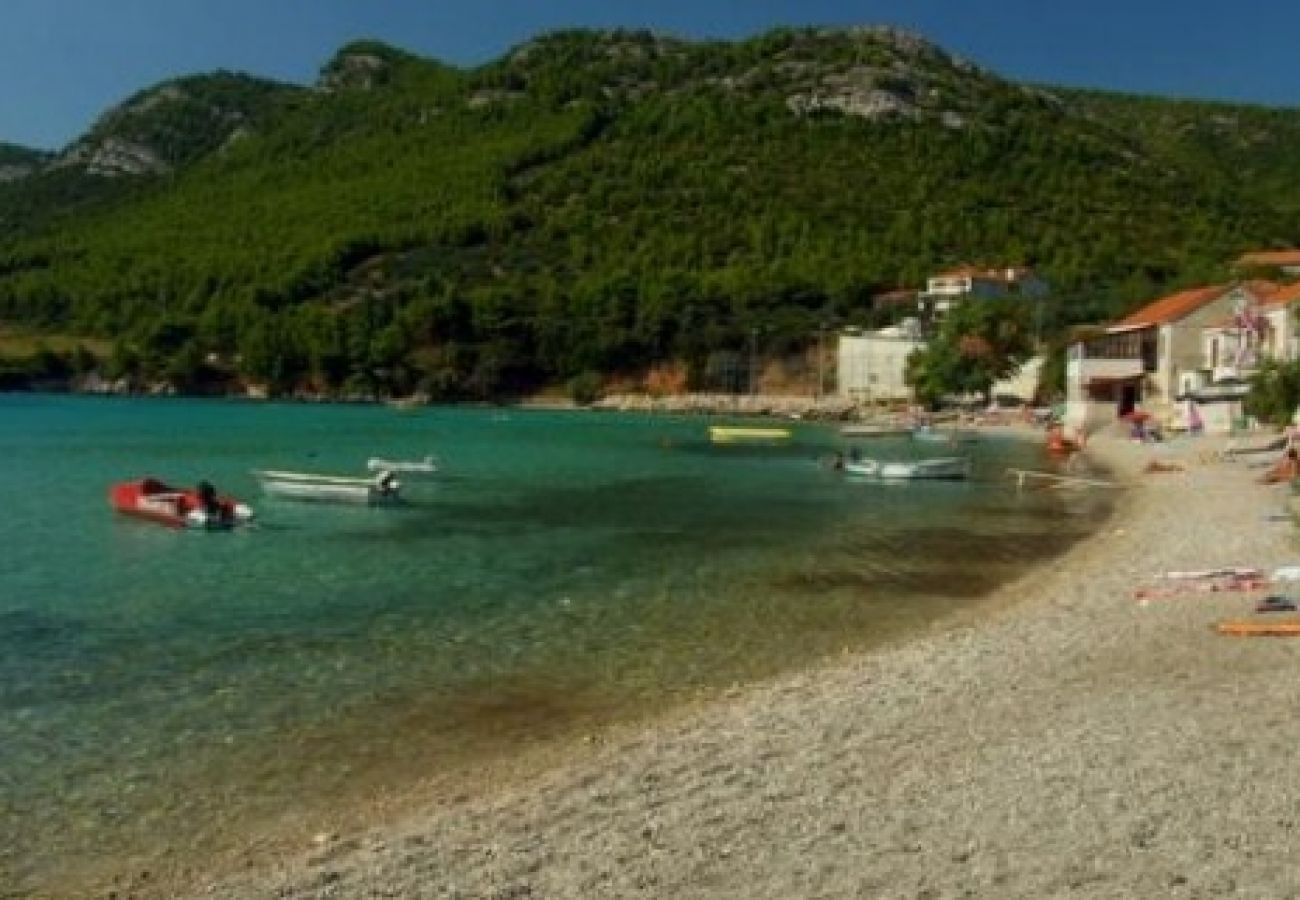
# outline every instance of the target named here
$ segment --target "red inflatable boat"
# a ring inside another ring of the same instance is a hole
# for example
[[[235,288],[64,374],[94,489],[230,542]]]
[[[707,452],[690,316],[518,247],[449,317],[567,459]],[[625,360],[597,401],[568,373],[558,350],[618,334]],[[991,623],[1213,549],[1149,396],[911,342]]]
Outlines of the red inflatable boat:
[[[155,478],[147,477],[143,479],[115,484],[110,491],[110,503],[117,512],[178,528],[226,529],[251,520],[253,511],[246,505],[226,496],[219,496],[208,482],[201,483],[197,489],[189,490],[173,488]]]

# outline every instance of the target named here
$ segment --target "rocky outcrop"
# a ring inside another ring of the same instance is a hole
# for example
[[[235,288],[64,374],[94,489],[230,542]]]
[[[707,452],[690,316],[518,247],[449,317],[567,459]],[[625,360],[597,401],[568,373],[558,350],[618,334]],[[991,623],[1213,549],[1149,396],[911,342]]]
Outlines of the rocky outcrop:
[[[342,52],[322,74],[318,84],[322,91],[335,91],[349,89],[370,90],[387,81],[390,71],[390,62],[378,54],[362,52]]]
[[[37,168],[33,165],[11,164],[0,164],[0,182],[6,182],[15,181],[26,177],[32,174]]]
[[[90,175],[112,178],[162,175],[228,145],[234,135],[251,131],[259,114],[270,107],[276,97],[295,88],[234,73],[220,72],[180,79],[140,92],[103,114],[92,128],[53,161],[51,168],[78,168]]]
[[[77,144],[55,163],[53,167],[82,167],[88,174],[106,177],[135,176],[165,174],[171,168],[151,147],[114,137],[110,137],[98,142],[86,142]]]
[[[907,99],[885,90],[869,89],[862,91],[848,89],[836,92],[801,94],[787,98],[786,105],[792,111],[800,116],[829,110],[874,121],[887,118],[914,118],[918,113],[917,108]]]

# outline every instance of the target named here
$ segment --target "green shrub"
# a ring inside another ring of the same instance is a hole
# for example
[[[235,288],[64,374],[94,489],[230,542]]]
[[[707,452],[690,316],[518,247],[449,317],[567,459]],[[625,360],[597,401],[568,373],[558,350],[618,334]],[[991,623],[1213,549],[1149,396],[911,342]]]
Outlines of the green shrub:
[[[576,403],[580,405],[589,405],[599,399],[603,394],[603,380],[599,372],[588,370],[570,379],[568,383],[569,396]]]

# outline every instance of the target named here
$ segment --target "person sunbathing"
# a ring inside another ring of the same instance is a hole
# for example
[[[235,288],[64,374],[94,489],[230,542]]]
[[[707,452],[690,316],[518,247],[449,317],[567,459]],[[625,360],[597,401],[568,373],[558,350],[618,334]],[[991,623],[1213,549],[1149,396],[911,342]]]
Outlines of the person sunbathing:
[[[1289,482],[1300,476],[1300,450],[1291,447],[1276,464],[1259,478],[1260,483],[1269,484]]]

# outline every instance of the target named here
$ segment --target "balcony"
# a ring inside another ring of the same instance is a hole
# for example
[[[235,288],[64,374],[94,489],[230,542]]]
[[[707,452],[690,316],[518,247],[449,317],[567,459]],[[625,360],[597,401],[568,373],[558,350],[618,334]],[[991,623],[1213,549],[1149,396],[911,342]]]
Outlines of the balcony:
[[[1215,383],[1226,381],[1246,381],[1258,370],[1254,364],[1244,364],[1240,365],[1230,364],[1216,366],[1210,369],[1210,382]]]
[[[1072,381],[1083,384],[1093,381],[1105,380],[1110,381],[1141,377],[1146,372],[1142,358],[1070,358],[1067,363],[1067,378]]]

